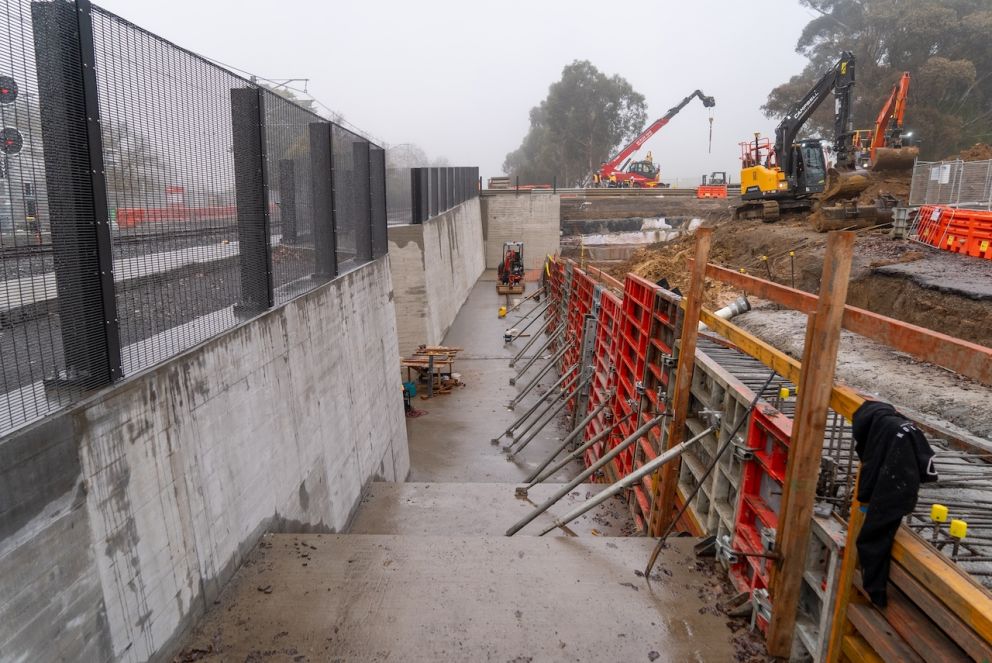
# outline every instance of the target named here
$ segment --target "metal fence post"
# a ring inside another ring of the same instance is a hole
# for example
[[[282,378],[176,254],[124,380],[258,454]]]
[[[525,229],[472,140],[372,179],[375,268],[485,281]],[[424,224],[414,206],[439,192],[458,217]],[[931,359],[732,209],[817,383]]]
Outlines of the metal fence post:
[[[423,204],[423,199],[428,196],[427,190],[421,186],[421,171],[426,170],[422,168],[410,168],[411,197],[411,224],[421,224],[425,219]]]
[[[274,304],[268,189],[265,161],[264,101],[262,89],[253,87],[231,89],[232,126],[239,250],[241,277],[241,300],[236,309],[248,314],[269,308]]]
[[[123,376],[120,336],[114,281],[111,236],[96,75],[91,6],[89,0],[78,0],[74,3],[35,3],[31,5],[48,201],[65,370],[54,383],[93,387],[109,383]],[[82,89],[82,97],[78,102],[67,90]]]
[[[430,188],[430,202],[428,218],[435,216],[439,213],[439,197],[440,191],[439,172],[439,168],[429,168]]]
[[[370,146],[369,157],[369,192],[372,240],[372,260],[385,255],[388,251],[388,245],[385,178],[385,149]]]
[[[297,220],[296,197],[295,165],[292,159],[281,159],[279,163],[279,188],[280,200],[279,205],[281,225],[281,242],[285,244],[295,243],[297,239]]]
[[[355,236],[356,258],[360,261],[372,260],[372,245],[371,212],[368,192],[364,189],[368,188],[370,171],[370,145],[367,141],[361,140],[352,143],[353,168],[353,191],[355,218]]]
[[[448,196],[448,187],[447,168],[438,168],[438,180],[439,194],[438,213],[442,213],[450,208]]]
[[[322,278],[334,278],[337,274],[334,198],[332,146],[333,134],[331,124],[324,122],[309,123],[309,135],[314,215],[313,227],[315,250],[315,275]]]

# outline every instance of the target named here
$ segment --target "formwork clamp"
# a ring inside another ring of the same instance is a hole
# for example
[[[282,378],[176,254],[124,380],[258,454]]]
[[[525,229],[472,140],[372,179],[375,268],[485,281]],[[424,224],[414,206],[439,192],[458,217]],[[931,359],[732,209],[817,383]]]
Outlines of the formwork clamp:
[[[751,620],[751,629],[754,630],[757,625],[757,620],[759,617],[767,622],[771,621],[772,609],[770,597],[768,590],[763,588],[758,588],[753,590],[752,595],[752,604],[753,608]]]

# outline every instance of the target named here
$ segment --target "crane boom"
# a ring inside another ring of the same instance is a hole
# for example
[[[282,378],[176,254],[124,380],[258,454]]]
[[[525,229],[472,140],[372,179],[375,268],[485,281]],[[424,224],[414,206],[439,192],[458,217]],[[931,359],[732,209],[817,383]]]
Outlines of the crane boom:
[[[605,181],[618,172],[623,170],[623,165],[648,140],[670,121],[678,113],[697,96],[707,109],[715,106],[714,98],[706,95],[698,89],[691,94],[687,96],[678,104],[668,110],[664,116],[656,120],[650,125],[636,138],[612,158],[600,167],[599,175]]]

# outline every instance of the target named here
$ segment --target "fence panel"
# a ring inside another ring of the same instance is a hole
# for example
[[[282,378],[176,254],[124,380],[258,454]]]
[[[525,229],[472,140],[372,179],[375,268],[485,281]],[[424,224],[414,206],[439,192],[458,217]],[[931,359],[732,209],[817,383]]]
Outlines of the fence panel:
[[[385,253],[386,197],[383,150],[286,99],[83,0],[56,2],[1,0],[0,28],[7,38],[0,47],[0,262],[4,277],[0,293],[0,435],[81,398],[88,391],[161,362],[236,325],[241,320],[309,290],[348,268]],[[336,232],[341,264],[334,262]]]
[[[992,160],[965,162],[961,161],[917,162],[913,171],[909,204],[914,207],[925,205],[945,205],[973,209],[992,210]]]

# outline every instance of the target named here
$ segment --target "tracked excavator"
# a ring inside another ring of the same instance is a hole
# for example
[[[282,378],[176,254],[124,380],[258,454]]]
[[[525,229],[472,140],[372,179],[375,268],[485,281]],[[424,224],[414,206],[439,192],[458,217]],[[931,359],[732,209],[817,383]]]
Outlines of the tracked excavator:
[[[919,153],[918,147],[906,144],[907,133],[905,135],[903,126],[910,81],[910,73],[904,72],[896,83],[881,109],[875,122],[874,128],[870,133],[870,142],[868,146],[869,160],[869,168],[874,171],[884,171],[905,170],[912,167]]]
[[[814,203],[855,196],[869,186],[868,174],[857,168],[857,155],[853,143],[854,135],[852,115],[853,92],[855,83],[855,59],[852,53],[844,52],[840,58],[799,102],[793,105],[777,127],[774,144],[755,133],[755,140],[742,143],[741,203],[735,210],[735,218],[759,218],[766,222],[775,222],[783,212],[805,212],[811,210]],[[832,92],[835,100],[834,135],[832,143],[816,138],[797,140],[799,132],[815,111]],[[829,145],[837,162],[829,166],[824,148]]]
[[[639,161],[631,161],[632,156],[649,139],[695,98],[699,98],[705,108],[715,107],[715,98],[706,95],[697,89],[678,104],[667,111],[665,115],[648,126],[641,134],[610,160],[602,164],[598,171],[593,174],[593,182],[596,186],[615,187],[621,188],[626,187],[650,188],[665,187],[660,181],[660,170],[649,153],[647,159]]]

